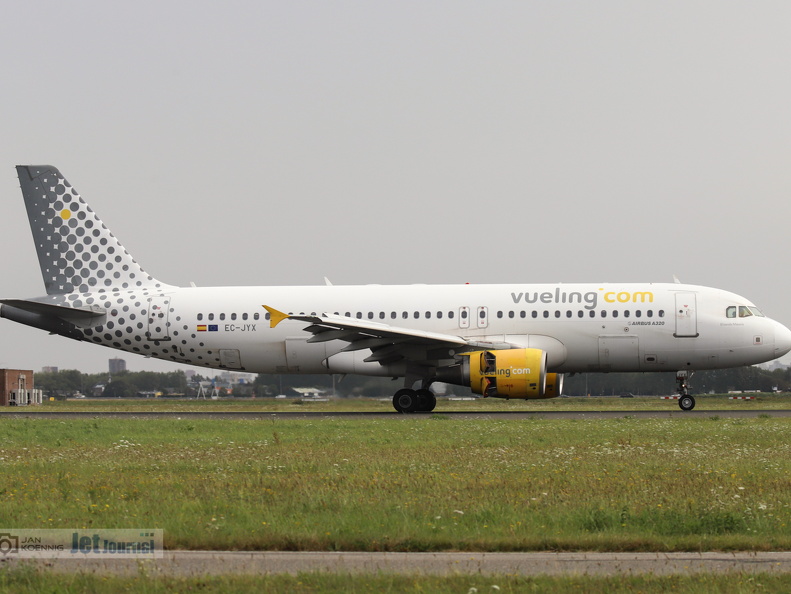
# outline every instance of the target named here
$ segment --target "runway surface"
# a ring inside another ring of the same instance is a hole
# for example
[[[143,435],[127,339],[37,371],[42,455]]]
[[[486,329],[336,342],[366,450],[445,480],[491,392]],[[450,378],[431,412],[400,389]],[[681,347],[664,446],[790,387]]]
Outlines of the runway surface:
[[[354,418],[367,419],[399,418],[406,419],[438,415],[453,419],[497,419],[501,420],[520,419],[590,419],[643,418],[649,419],[666,418],[680,419],[717,417],[724,418],[753,418],[762,416],[777,417],[791,417],[791,410],[701,410],[685,411],[670,409],[666,410],[638,411],[525,411],[445,412],[439,409],[431,413],[418,413],[406,415],[395,412],[265,412],[210,411],[188,412],[137,411],[39,411],[17,410],[0,412],[0,418],[31,418],[52,419],[85,418],[165,419],[174,418],[207,419],[278,419]]]
[[[134,559],[78,559],[2,560],[10,565],[26,562],[56,572],[85,572],[126,576],[143,575],[162,575],[180,577],[229,574],[242,575],[255,575],[308,572],[326,572],[355,574],[382,573],[414,575],[501,574],[530,576],[541,575],[631,575],[647,573],[659,575],[707,573],[762,572],[791,573],[791,552],[723,553],[717,552],[643,553],[394,553],[330,552],[269,552],[167,551],[163,559],[142,561]]]

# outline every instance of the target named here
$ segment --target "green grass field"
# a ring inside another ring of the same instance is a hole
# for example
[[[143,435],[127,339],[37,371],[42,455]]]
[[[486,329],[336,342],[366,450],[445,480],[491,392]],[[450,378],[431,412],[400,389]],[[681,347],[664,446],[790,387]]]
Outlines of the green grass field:
[[[379,575],[341,575],[314,573],[296,575],[203,577],[199,578],[125,577],[111,577],[88,574],[59,575],[22,568],[11,571],[0,569],[0,592],[18,594],[49,592],[79,593],[88,592],[134,592],[153,593],[190,592],[257,592],[297,594],[322,593],[417,592],[437,594],[479,593],[498,594],[521,592],[585,593],[590,594],[682,592],[693,594],[703,593],[738,594],[788,591],[791,586],[791,575],[746,574],[675,576],[654,576],[650,575],[609,577],[579,576],[574,577],[460,576],[439,577]]]
[[[157,398],[145,399],[87,399],[45,402],[43,406],[31,407],[30,411],[127,411],[131,412],[142,411],[178,412],[201,411],[275,412],[301,411],[374,412],[394,412],[390,397],[376,398],[347,398],[318,403],[309,399],[231,398],[218,400]],[[633,398],[601,397],[586,398],[581,397],[540,400],[507,400],[494,398],[469,400],[451,400],[440,396],[435,412],[468,411],[537,411],[622,410],[680,410],[676,400],[664,400],[654,396]],[[755,400],[730,400],[727,395],[696,395],[696,410],[736,410],[751,409],[774,410],[791,408],[791,394],[750,394]],[[0,407],[0,414],[12,412],[23,412],[28,409],[13,407]]]
[[[392,419],[238,420],[7,419],[2,421],[0,526],[12,528],[137,527],[163,528],[168,549],[436,551],[440,550],[501,551],[557,550],[640,551],[720,550],[786,550],[791,548],[791,420],[779,418],[725,419],[716,416],[685,419],[546,420],[456,420],[437,414],[418,417],[394,415]]]

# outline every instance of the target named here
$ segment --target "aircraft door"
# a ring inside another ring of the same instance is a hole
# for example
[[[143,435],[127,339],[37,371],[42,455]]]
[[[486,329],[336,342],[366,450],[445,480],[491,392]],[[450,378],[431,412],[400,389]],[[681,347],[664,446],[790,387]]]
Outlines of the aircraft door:
[[[476,319],[478,328],[488,328],[488,307],[484,306],[479,306],[477,309],[477,315]]]
[[[696,306],[696,293],[692,292],[680,292],[675,294],[675,316],[676,324],[674,337],[695,337],[699,336],[697,329]]]
[[[459,309],[458,314],[459,328],[466,329],[470,327],[470,312],[469,307],[465,306],[461,306]]]
[[[146,334],[147,339],[153,341],[162,341],[170,340],[168,319],[170,307],[170,297],[166,296],[156,296],[149,298],[148,327]]]

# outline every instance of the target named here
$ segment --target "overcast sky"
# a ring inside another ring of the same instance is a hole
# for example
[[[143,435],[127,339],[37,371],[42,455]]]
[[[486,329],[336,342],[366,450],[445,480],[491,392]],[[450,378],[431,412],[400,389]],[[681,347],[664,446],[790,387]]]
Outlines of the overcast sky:
[[[47,163],[58,167],[144,268],[162,281],[182,285],[320,285],[326,275],[334,284],[673,281],[715,286],[742,294],[784,324],[791,325],[791,281],[787,264],[791,179],[791,2],[706,1],[420,2],[144,1],[130,2],[6,0],[0,9],[0,199],[2,203],[0,297],[33,297],[45,292],[13,165]],[[0,320],[0,366],[39,369],[45,365],[101,372],[118,352]],[[179,367],[121,353],[132,370]]]

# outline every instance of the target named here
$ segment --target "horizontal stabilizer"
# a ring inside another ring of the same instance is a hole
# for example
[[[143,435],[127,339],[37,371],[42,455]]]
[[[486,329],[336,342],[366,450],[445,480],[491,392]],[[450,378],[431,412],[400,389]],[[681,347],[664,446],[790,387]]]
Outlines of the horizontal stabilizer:
[[[106,310],[98,306],[82,307],[73,307],[57,305],[28,300],[16,299],[0,299],[0,302],[11,307],[32,313],[39,314],[51,318],[57,318],[75,325],[79,327],[89,327],[97,324],[100,320],[106,316]]]

